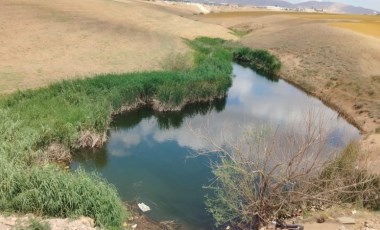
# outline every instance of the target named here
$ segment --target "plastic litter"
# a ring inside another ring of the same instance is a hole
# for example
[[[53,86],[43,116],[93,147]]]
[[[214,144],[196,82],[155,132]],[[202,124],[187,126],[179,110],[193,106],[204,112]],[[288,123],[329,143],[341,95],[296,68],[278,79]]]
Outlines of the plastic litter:
[[[141,211],[146,212],[151,210],[150,207],[143,203],[138,203],[138,207],[139,207]]]

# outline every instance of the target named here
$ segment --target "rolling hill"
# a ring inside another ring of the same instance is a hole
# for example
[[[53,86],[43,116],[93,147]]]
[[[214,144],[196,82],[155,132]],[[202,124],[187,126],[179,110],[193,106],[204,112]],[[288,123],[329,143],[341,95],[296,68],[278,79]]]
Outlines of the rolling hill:
[[[293,4],[289,2],[281,0],[216,0],[214,1],[220,3],[224,2],[238,4],[243,5],[266,6],[276,6],[286,8],[317,9],[322,9],[327,12],[336,13],[359,14],[372,14],[376,11],[374,10],[345,4],[333,2],[312,1],[308,1],[296,4]]]

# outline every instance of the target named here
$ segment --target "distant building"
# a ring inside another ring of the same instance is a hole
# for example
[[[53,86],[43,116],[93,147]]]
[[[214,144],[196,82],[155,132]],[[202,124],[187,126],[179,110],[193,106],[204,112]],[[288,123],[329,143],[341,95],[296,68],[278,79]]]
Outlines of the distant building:
[[[277,6],[267,6],[266,9],[278,11],[280,10],[284,10],[284,8]]]
[[[326,10],[322,9],[314,8],[314,11],[317,12],[324,12]]]

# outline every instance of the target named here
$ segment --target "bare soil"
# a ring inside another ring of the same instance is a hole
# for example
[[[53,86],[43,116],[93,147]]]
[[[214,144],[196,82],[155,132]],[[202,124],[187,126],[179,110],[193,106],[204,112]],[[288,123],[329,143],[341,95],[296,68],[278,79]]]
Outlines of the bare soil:
[[[206,15],[199,17],[202,21],[213,23],[229,28],[251,28],[252,32],[240,39],[242,43],[253,48],[268,49],[279,57],[283,63],[281,77],[317,97],[336,110],[365,134],[361,143],[369,155],[371,166],[374,172],[380,173],[380,167],[375,167],[380,164],[380,143],[379,136],[374,134],[380,130],[380,37],[376,31],[378,24],[379,17],[375,16],[340,15],[255,11],[246,11],[242,12],[230,12]]]
[[[340,229],[351,230],[363,230],[367,229],[369,230],[380,229],[380,213],[376,212],[370,212],[366,210],[351,208],[333,207],[323,211],[318,211],[311,213],[301,221],[306,230],[317,230],[321,229],[328,230],[336,230]],[[338,218],[345,217],[350,218],[354,220],[355,224],[345,224],[340,222]],[[324,223],[317,223],[317,219],[321,219],[319,218],[323,217],[325,221]]]
[[[46,219],[32,215],[31,214],[27,215],[20,216],[12,215],[8,216],[0,214],[0,229],[3,230],[29,229],[41,229],[62,230],[68,230],[66,229],[75,230],[93,230],[100,229],[94,226],[94,222],[91,218],[85,217],[81,217],[77,219],[64,219],[50,218]],[[41,228],[41,226],[45,226],[45,228]],[[31,226],[31,225],[35,227],[33,228]]]

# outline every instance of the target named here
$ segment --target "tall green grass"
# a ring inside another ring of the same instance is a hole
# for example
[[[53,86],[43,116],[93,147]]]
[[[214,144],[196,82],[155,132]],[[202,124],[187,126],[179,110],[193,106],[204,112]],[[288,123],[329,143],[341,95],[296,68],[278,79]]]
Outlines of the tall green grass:
[[[138,101],[147,101],[156,100],[169,108],[179,107],[188,102],[207,100],[225,95],[231,83],[230,75],[232,70],[231,63],[232,55],[222,47],[224,41],[217,39],[201,38],[193,41],[186,41],[194,49],[197,60],[193,69],[180,71],[152,72],[121,74],[105,74],[86,79],[65,81],[41,89],[18,92],[8,96],[0,101],[0,209],[25,213],[31,212],[43,215],[66,217],[84,215],[94,218],[97,224],[109,228],[120,228],[123,218],[126,214],[115,189],[106,182],[99,178],[82,172],[66,172],[53,164],[46,166],[38,165],[37,160],[51,143],[58,143],[70,149],[78,148],[77,141],[83,131],[88,130],[97,133],[102,133],[106,131],[111,120],[111,114],[119,109],[123,105],[132,105]]]
[[[90,131],[94,133],[105,133],[111,121],[111,115],[125,105],[133,105],[140,101],[159,101],[165,109],[179,108],[189,102],[203,101],[224,96],[231,84],[232,61],[234,48],[228,47],[223,39],[199,38],[192,41],[185,41],[194,51],[194,68],[185,70],[120,74],[105,74],[86,79],[63,81],[41,89],[18,92],[8,96],[0,100],[0,210],[5,210],[25,213],[30,212],[46,215],[62,217],[84,215],[94,218],[97,224],[109,228],[120,228],[125,213],[121,201],[118,197],[117,192],[111,185],[99,178],[82,172],[65,172],[55,165],[42,166],[37,163],[44,150],[52,143],[58,143],[69,149],[79,148],[78,140],[84,131]]]
[[[120,227],[125,215],[124,208],[117,194],[116,189],[98,177],[80,171],[73,173],[68,173],[54,166],[34,167],[24,168],[4,163],[0,169],[0,190],[1,194],[0,201],[0,209],[14,211],[25,213],[34,213],[41,215],[72,217],[83,215],[88,216],[96,220],[96,224],[109,228],[116,227]]]
[[[278,80],[278,74],[281,68],[281,62],[277,57],[265,50],[253,50],[246,47],[242,47],[233,51],[233,60],[243,65],[246,65],[251,68],[255,70],[259,73],[273,80]]]

